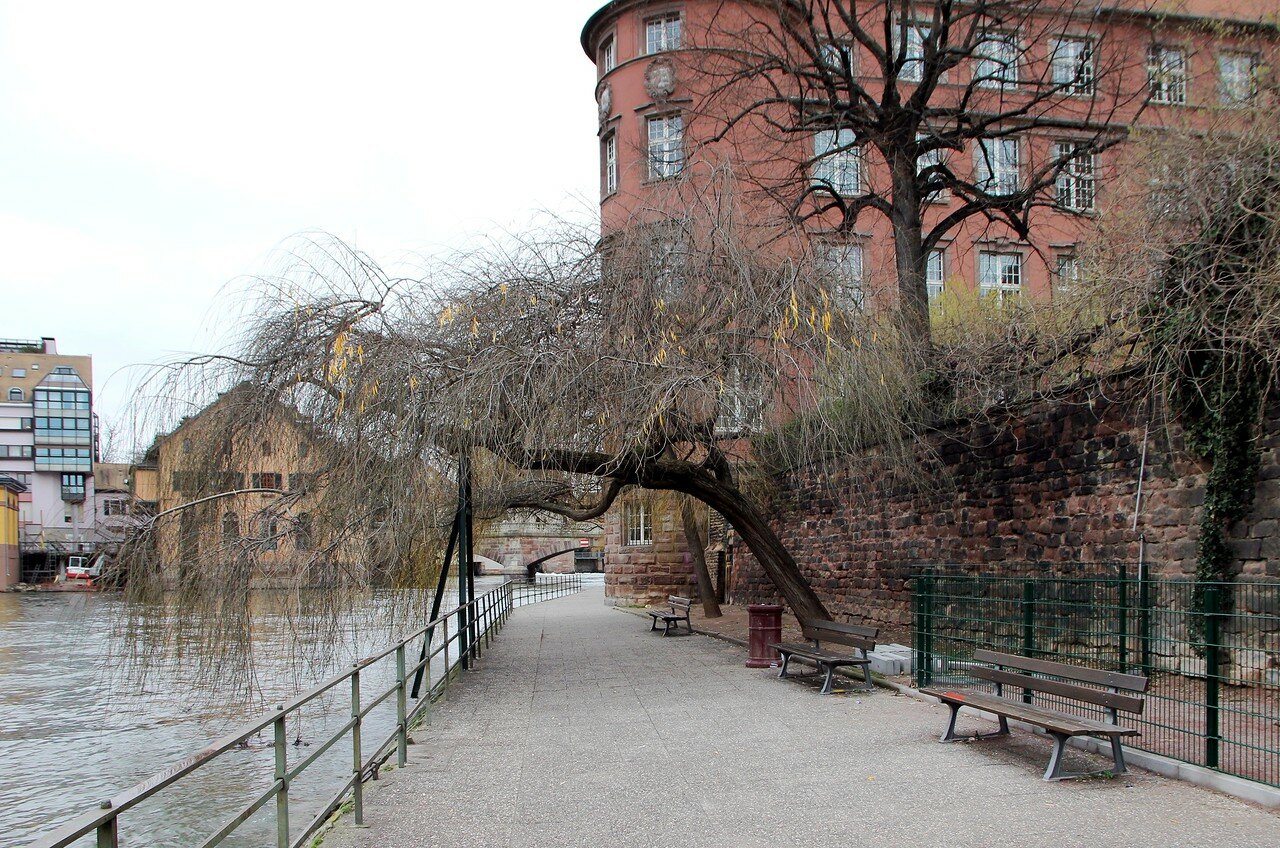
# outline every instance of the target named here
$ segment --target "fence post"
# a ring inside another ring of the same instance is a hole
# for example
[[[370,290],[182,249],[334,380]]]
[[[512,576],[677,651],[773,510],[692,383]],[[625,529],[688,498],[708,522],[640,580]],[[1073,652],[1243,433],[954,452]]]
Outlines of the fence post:
[[[1220,587],[1210,585],[1204,591],[1204,610],[1205,672],[1205,765],[1216,769],[1219,765],[1220,730],[1219,721],[1220,658],[1219,651],[1219,612],[1221,608]]]
[[[289,803],[289,790],[287,774],[287,748],[286,715],[282,705],[278,705],[279,713],[274,722],[274,740],[275,778],[281,785],[276,797],[277,848],[290,848]]]
[[[360,677],[359,664],[355,662],[351,678],[351,716],[353,720],[352,735],[352,749],[354,780],[353,787],[354,820],[356,825],[363,825],[363,766],[361,744],[361,734]]]
[[[443,654],[444,660],[443,693],[446,702],[448,698],[448,690],[451,676],[449,647],[451,638],[449,631],[449,618],[447,617],[443,620],[444,630]]]
[[[1022,616],[1022,649],[1023,655],[1029,658],[1034,656],[1035,646],[1035,581],[1028,579],[1023,581]],[[1023,688],[1023,701],[1029,704],[1033,702],[1033,690],[1029,688]]]
[[[1119,672],[1128,673],[1128,652],[1127,648],[1128,634],[1128,615],[1127,564],[1122,561],[1119,565],[1118,600],[1118,626],[1119,634],[1118,657]]]
[[[1150,616],[1151,610],[1150,583],[1145,562],[1140,562],[1138,576],[1138,594],[1139,614],[1138,629],[1139,649],[1143,674],[1150,677],[1152,673],[1151,652],[1152,654]]]
[[[399,767],[404,767],[407,762],[407,738],[408,734],[407,723],[406,671],[405,643],[401,641],[396,650],[397,700],[397,763]]]
[[[112,817],[112,818],[98,826],[96,833],[96,848],[118,848],[118,817]]]
[[[920,686],[925,687],[933,682],[933,575],[927,571],[920,576],[920,674]]]

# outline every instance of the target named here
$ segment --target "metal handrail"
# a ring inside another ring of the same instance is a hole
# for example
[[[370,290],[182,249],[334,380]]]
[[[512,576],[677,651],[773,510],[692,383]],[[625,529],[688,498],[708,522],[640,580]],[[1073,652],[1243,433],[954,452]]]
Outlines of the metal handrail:
[[[580,574],[550,575],[551,580],[535,582],[533,592],[517,592],[518,585],[513,580],[440,614],[386,649],[355,662],[349,670],[294,696],[271,712],[241,725],[203,750],[179,760],[166,769],[101,802],[99,809],[82,815],[32,844],[32,848],[64,848],[82,837],[96,832],[97,848],[116,848],[119,844],[119,817],[127,811],[270,727],[274,728],[275,772],[273,784],[200,844],[204,848],[218,845],[272,799],[276,800],[277,848],[300,848],[341,804],[350,791],[354,796],[355,824],[363,824],[363,786],[394,753],[401,768],[407,763],[408,731],[420,717],[427,719],[432,701],[446,695],[455,670],[462,668],[464,651],[473,667],[517,605],[578,591],[581,587]],[[292,836],[289,821],[289,787],[299,775],[349,733],[352,740],[352,774],[298,836]],[[351,718],[291,769],[288,764],[286,722],[292,713],[346,681],[350,681]],[[395,695],[397,725],[367,759],[362,754],[361,725],[370,712]],[[394,654],[396,666],[394,685],[362,702],[360,688],[361,671]],[[443,625],[443,635],[438,647],[424,651],[420,660],[411,666],[406,663],[406,646]],[[424,667],[427,685],[422,697],[409,709],[406,681]],[[439,679],[431,683],[431,661],[443,653],[444,669]],[[466,633],[456,626],[451,634],[447,622],[453,617],[466,622]]]

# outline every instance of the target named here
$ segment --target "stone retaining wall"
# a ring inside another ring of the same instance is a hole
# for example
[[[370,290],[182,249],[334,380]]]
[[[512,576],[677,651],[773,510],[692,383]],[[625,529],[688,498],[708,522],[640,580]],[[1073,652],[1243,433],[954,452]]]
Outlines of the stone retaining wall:
[[[904,629],[910,622],[908,581],[913,563],[963,563],[978,568],[1012,562],[1032,562],[1055,574],[1082,571],[1095,562],[1138,559],[1140,538],[1146,537],[1145,557],[1155,576],[1192,575],[1203,494],[1204,468],[1182,450],[1179,432],[1147,414],[1143,403],[1129,396],[1133,387],[1117,383],[1099,391],[1008,410],[982,421],[963,422],[934,435],[919,456],[919,472],[905,476],[878,470],[830,479],[813,473],[789,480],[775,506],[777,529],[833,615],[856,615],[889,628]],[[1250,577],[1280,577],[1280,407],[1273,406],[1265,421],[1262,470],[1253,512],[1235,527],[1233,545],[1240,558],[1238,573]],[[738,602],[778,600],[772,586],[746,551],[737,551],[733,591]],[[1135,505],[1145,432],[1146,448],[1143,497],[1134,528]]]

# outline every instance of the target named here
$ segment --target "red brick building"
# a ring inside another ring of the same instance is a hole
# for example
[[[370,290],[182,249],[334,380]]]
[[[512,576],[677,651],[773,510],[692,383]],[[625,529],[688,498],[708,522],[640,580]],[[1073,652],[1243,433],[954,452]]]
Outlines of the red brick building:
[[[930,300],[950,295],[1051,298],[1069,286],[1077,272],[1076,251],[1098,213],[1132,198],[1121,190],[1128,165],[1125,145],[1093,144],[1106,133],[1122,135],[1133,127],[1192,127],[1214,122],[1257,100],[1268,79],[1277,33],[1275,0],[1223,0],[984,3],[1002,18],[987,30],[970,20],[946,36],[930,3],[915,3],[907,16],[900,2],[738,0],[613,0],[588,19],[580,40],[598,75],[602,230],[606,235],[639,222],[653,222],[716,173],[732,172],[756,222],[799,234],[784,249],[808,250],[829,268],[854,307],[892,308],[898,295],[894,221],[872,204],[853,217],[838,207],[864,195],[893,200],[892,162],[848,128],[823,124],[803,133],[768,108],[735,122],[745,104],[731,93],[769,82],[782,95],[817,62],[829,62],[867,97],[910,96],[927,63],[950,44],[969,52],[940,76],[928,102],[941,137],[946,123],[1002,112],[989,137],[975,138],[961,149],[934,147],[916,157],[917,175],[932,168],[957,190],[934,187],[920,207],[919,224],[928,235],[926,281]],[[669,580],[645,580],[643,588],[614,587],[618,596],[648,600],[691,587],[686,553],[678,538],[665,539],[659,552],[655,532],[629,525],[626,505],[609,519],[607,555],[611,561],[649,562]],[[963,214],[970,191],[1009,196],[1036,186],[1023,233],[996,217]],[[743,81],[746,70],[772,49],[774,70]],[[892,82],[883,78],[886,33],[892,33],[888,56],[897,58]],[[814,38],[809,66],[803,62],[805,34]],[[832,9],[852,16],[860,29],[855,34]],[[1021,103],[1035,116],[1018,126]],[[919,142],[934,132],[926,120]]]

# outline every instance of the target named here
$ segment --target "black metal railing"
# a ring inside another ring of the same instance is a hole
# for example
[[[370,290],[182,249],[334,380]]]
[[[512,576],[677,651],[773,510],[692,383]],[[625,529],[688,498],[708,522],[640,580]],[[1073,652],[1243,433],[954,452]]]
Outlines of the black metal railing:
[[[914,669],[916,685],[985,685],[967,675],[975,648],[984,648],[1149,676],[1151,685],[1143,715],[1129,718],[1142,733],[1131,746],[1272,785],[1280,785],[1280,583],[1241,581],[1216,583],[1153,578],[1132,563],[1095,565],[1086,576],[1037,576],[1024,566],[1021,576],[974,574],[959,566],[922,569],[912,580]]]

